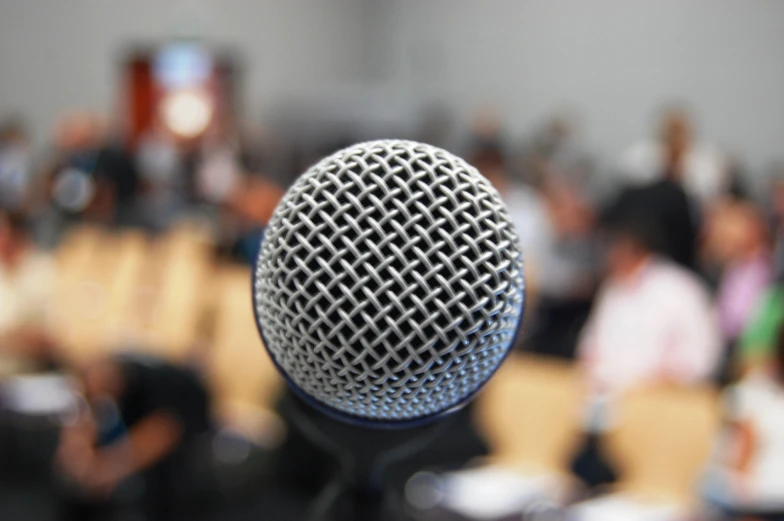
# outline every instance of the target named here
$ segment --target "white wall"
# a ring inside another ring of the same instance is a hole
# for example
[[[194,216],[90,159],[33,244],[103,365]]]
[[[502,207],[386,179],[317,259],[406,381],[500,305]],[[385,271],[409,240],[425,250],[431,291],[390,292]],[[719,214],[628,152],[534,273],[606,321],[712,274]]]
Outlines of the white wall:
[[[85,108],[110,112],[117,101],[118,61],[127,45],[163,41],[174,34],[195,33],[219,44],[226,44],[240,51],[246,71],[246,106],[249,114],[256,114],[281,96],[306,95],[328,89],[346,79],[355,79],[361,75],[363,56],[357,42],[364,12],[355,6],[362,0],[209,0],[187,1],[157,0],[0,0],[0,115],[17,111],[29,118],[39,141],[60,114],[68,109]]]
[[[405,89],[447,101],[464,115],[479,106],[489,104],[497,107],[512,130],[518,133],[565,104],[581,112],[586,134],[604,154],[613,155],[649,130],[657,108],[670,100],[683,100],[693,107],[704,135],[737,151],[758,168],[774,157],[784,157],[784,2],[772,0],[396,0],[392,18],[400,29],[392,32],[387,78]]]
[[[694,107],[704,135],[743,154],[756,169],[784,153],[784,4],[779,0],[168,0],[0,0],[0,115],[18,109],[29,116],[37,132],[43,132],[66,108],[83,107],[110,110],[115,101],[116,59],[125,43],[165,39],[183,26],[195,25],[205,37],[241,50],[247,70],[245,89],[248,114],[255,115],[283,99],[315,97],[328,101],[334,91],[344,104],[373,103],[396,115],[427,100],[442,99],[465,118],[479,105],[495,105],[515,136],[565,104],[582,113],[586,135],[604,155],[611,156],[649,131],[656,107],[670,100],[684,100]]]

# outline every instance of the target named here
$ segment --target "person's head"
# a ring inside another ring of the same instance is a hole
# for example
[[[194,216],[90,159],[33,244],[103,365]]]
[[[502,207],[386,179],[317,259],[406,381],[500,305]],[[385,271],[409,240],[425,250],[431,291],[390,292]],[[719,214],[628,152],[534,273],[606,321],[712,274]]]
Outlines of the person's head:
[[[489,180],[498,191],[503,193],[506,188],[506,173],[505,169],[506,163],[504,154],[499,143],[491,142],[481,142],[476,144],[473,151],[469,157],[469,163],[475,167],[481,174]]]
[[[751,203],[740,201],[729,201],[716,205],[710,212],[706,229],[706,241],[707,249],[712,252],[718,262],[726,264],[742,261],[768,249],[770,240],[766,221],[761,211]]]
[[[594,232],[595,220],[594,209],[588,199],[576,184],[570,183],[565,179],[554,177],[543,182],[540,188],[546,202],[553,230],[558,237],[584,237]]]
[[[96,146],[99,140],[101,129],[101,125],[98,118],[88,113],[82,112],[67,114],[58,123],[55,130],[55,144],[61,151],[70,152],[79,152],[90,149]]]
[[[14,266],[21,258],[24,253],[30,245],[30,239],[28,223],[23,215],[11,213],[0,213],[0,263],[9,266]]]
[[[474,112],[471,123],[471,127],[472,135],[477,139],[485,141],[490,140],[498,140],[502,133],[503,127],[501,119],[497,111],[493,108],[489,106],[485,106],[480,108]]]
[[[577,133],[578,119],[576,114],[567,109],[562,109],[551,116],[545,123],[543,127],[539,132],[536,140],[539,154],[548,156],[557,150],[558,146],[567,141],[575,134]]]
[[[11,144],[26,143],[28,140],[28,133],[22,119],[15,117],[10,117],[0,122],[0,145]]]
[[[689,148],[693,139],[693,126],[690,118],[686,111],[682,108],[676,107],[672,107],[665,110],[661,117],[659,125],[659,137],[662,144],[665,148],[668,155],[673,158],[678,158]]]
[[[574,130],[572,121],[568,115],[562,114],[554,117],[550,120],[547,126],[547,132],[551,139],[558,141],[566,139],[572,134]]]
[[[662,238],[659,224],[651,217],[634,212],[620,212],[605,219],[603,226],[607,247],[605,258],[605,268],[608,276],[617,279],[623,279],[634,275],[641,266],[657,251],[661,249]]]

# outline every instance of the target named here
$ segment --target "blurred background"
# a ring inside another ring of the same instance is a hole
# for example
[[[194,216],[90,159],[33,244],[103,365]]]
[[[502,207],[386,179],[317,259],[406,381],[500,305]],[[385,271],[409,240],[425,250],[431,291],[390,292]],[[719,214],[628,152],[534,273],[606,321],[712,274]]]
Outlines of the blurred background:
[[[416,458],[389,470],[389,486],[399,492],[410,520],[597,519],[606,520],[783,519],[784,509],[784,106],[784,4],[776,0],[545,1],[465,0],[225,0],[28,2],[3,0],[0,11],[0,518],[42,520],[184,520],[307,519],[307,508],[335,471],[336,463],[291,426],[285,391],[258,337],[250,302],[250,271],[266,222],[288,185],[318,159],[354,142],[385,137],[422,140],[464,157],[493,183],[507,202],[525,253],[527,282],[526,321],[514,354],[473,406],[459,413],[452,428]]]

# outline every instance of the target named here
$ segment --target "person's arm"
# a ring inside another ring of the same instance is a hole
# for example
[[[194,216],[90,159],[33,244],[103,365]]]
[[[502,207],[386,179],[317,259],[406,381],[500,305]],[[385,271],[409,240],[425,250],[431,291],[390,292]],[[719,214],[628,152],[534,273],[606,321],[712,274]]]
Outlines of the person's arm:
[[[729,463],[730,467],[742,474],[746,474],[749,470],[756,447],[756,437],[752,426],[749,422],[735,421],[730,426],[730,430],[733,441],[733,448]]]
[[[95,453],[96,427],[92,415],[81,410],[74,421],[64,425],[60,432],[60,438],[54,463],[56,469],[72,479],[80,483],[86,482],[94,467],[95,461]]]
[[[746,379],[728,389],[725,393],[725,412],[727,419],[728,434],[727,441],[729,442],[724,453],[723,462],[727,469],[737,478],[733,480],[736,488],[734,492],[742,498],[748,497],[751,492],[752,481],[748,479],[753,472],[752,465],[758,449],[759,443],[754,418],[759,418],[763,410],[759,410],[760,404],[765,402],[758,393],[758,389],[755,379]]]
[[[120,482],[132,475],[150,467],[168,455],[176,446],[182,437],[183,429],[179,420],[169,413],[160,411],[150,415],[130,430],[127,441],[120,442],[105,449],[98,451],[94,472],[90,484],[97,489],[109,492]]]

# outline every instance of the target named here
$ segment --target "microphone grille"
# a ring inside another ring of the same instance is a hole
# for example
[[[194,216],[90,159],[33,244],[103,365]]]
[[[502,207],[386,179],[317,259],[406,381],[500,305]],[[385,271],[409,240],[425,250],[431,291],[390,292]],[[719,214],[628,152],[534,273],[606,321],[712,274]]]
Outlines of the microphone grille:
[[[411,141],[385,140],[357,144],[325,158],[302,175],[287,192],[270,219],[254,270],[254,304],[260,331],[273,360],[291,385],[327,411],[341,416],[384,423],[406,422],[437,415],[464,403],[491,377],[513,344],[523,311],[522,259],[512,222],[497,190],[469,164],[442,149]]]

